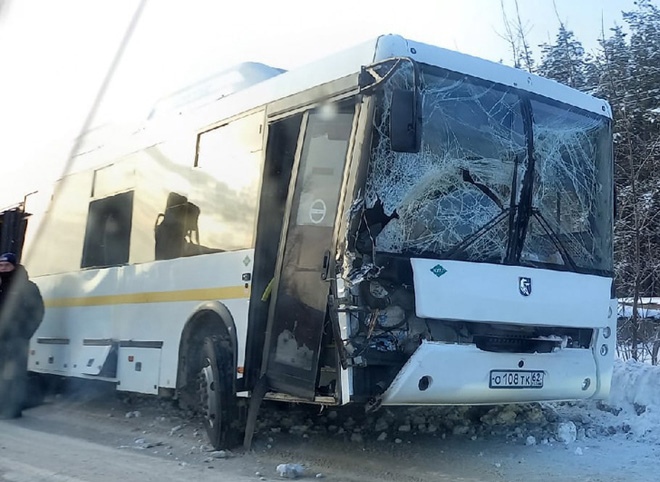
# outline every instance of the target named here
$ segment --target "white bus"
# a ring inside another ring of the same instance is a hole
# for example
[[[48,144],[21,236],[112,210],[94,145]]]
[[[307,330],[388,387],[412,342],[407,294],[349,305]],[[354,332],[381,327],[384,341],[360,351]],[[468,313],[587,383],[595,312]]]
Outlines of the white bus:
[[[203,412],[211,443],[218,448],[231,445],[244,427],[237,423],[237,399],[252,397],[247,433],[262,397],[327,405],[362,404],[375,411],[381,405],[489,404],[607,397],[609,391],[615,343],[616,302],[613,290],[613,164],[610,108],[606,102],[523,71],[388,34],[290,73],[250,63],[182,91],[160,103],[143,126],[125,131],[105,129],[87,134],[69,169],[51,190],[38,190],[3,214],[5,246],[18,251],[45,298],[46,318],[31,342],[29,370],[34,373],[102,380],[116,384],[117,390],[175,397]]]

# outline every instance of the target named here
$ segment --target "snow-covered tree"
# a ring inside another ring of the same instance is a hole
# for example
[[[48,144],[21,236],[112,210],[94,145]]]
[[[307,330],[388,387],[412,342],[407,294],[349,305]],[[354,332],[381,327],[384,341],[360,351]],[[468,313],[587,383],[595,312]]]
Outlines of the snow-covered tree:
[[[618,216],[615,227],[615,268],[617,289],[620,297],[632,298],[633,314],[623,331],[630,337],[631,355],[636,360],[640,354],[639,340],[640,326],[637,307],[642,297],[660,295],[660,127],[658,115],[660,103],[660,71],[656,66],[660,49],[660,15],[657,8],[648,0],[640,0],[635,11],[623,13],[623,17],[630,29],[630,37],[628,41],[621,27],[613,27],[611,36],[600,40],[601,50],[594,62],[598,72],[596,94],[607,99],[613,107],[614,120],[615,178],[617,189]]]
[[[659,132],[657,128],[649,129],[649,123],[656,124],[660,117],[660,51],[660,11],[651,0],[639,0],[635,11],[623,12],[623,18],[628,24],[631,32],[630,39],[630,74],[629,79],[632,89],[639,95],[636,100],[634,112],[637,116],[638,126],[646,137],[653,137]]]
[[[565,25],[561,23],[554,43],[550,44],[546,43],[540,45],[541,49],[541,60],[537,72],[541,75],[555,80],[566,85],[579,89],[586,89],[588,86],[588,76],[590,57],[585,52],[581,42],[575,38],[573,31],[567,29]]]

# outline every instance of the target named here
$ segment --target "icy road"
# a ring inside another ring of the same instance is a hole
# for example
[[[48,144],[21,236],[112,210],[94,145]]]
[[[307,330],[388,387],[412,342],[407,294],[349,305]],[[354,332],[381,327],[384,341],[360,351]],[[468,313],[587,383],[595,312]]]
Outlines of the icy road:
[[[44,405],[27,410],[22,420],[0,421],[0,481],[90,482],[195,480],[232,481],[282,480],[276,468],[282,464],[299,464],[303,469],[301,480],[318,478],[337,482],[408,481],[645,481],[657,479],[656,467],[660,456],[660,433],[656,432],[658,412],[652,396],[646,405],[636,402],[628,406],[620,396],[614,404],[597,403],[413,409],[385,409],[367,416],[360,410],[339,410],[266,403],[261,412],[252,450],[214,451],[206,445],[201,423],[168,402],[141,397],[123,398],[100,387],[81,387],[73,392],[48,399]],[[647,391],[655,387],[651,371],[637,376],[628,367],[618,370],[622,380],[633,380],[637,387],[647,382]],[[629,397],[633,391],[622,386]]]

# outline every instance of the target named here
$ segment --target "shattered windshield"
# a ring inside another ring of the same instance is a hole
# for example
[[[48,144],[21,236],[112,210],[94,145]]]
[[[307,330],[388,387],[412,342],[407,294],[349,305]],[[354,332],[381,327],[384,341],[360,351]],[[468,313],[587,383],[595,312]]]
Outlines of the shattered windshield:
[[[532,100],[535,166],[533,192],[534,214],[530,220],[521,258],[525,261],[543,261],[558,264],[564,263],[552,239],[552,232],[576,266],[611,271],[611,259],[608,255],[612,241],[611,225],[613,208],[612,201],[610,160],[611,154],[609,124],[600,116],[587,114],[575,108]]]
[[[450,72],[435,69],[422,72],[421,86],[423,126],[422,145],[419,153],[401,153],[390,150],[387,128],[389,95],[386,91],[375,119],[375,132],[365,194],[365,207],[381,209],[387,221],[377,231],[371,230],[373,250],[390,253],[497,263],[564,266],[568,269],[611,270],[611,192],[609,121],[605,118],[528,94],[523,96],[519,90]],[[410,87],[410,81],[401,76],[391,83],[396,87]]]

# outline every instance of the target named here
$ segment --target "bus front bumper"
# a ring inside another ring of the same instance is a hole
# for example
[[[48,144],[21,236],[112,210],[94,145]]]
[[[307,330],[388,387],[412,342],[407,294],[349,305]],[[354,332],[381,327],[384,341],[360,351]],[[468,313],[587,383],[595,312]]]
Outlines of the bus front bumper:
[[[516,354],[483,351],[472,345],[461,345],[424,341],[402,368],[381,398],[382,405],[436,405],[491,404],[595,398],[604,398],[608,396],[612,370],[611,357],[604,357],[600,367],[591,349],[564,349],[551,353]]]

